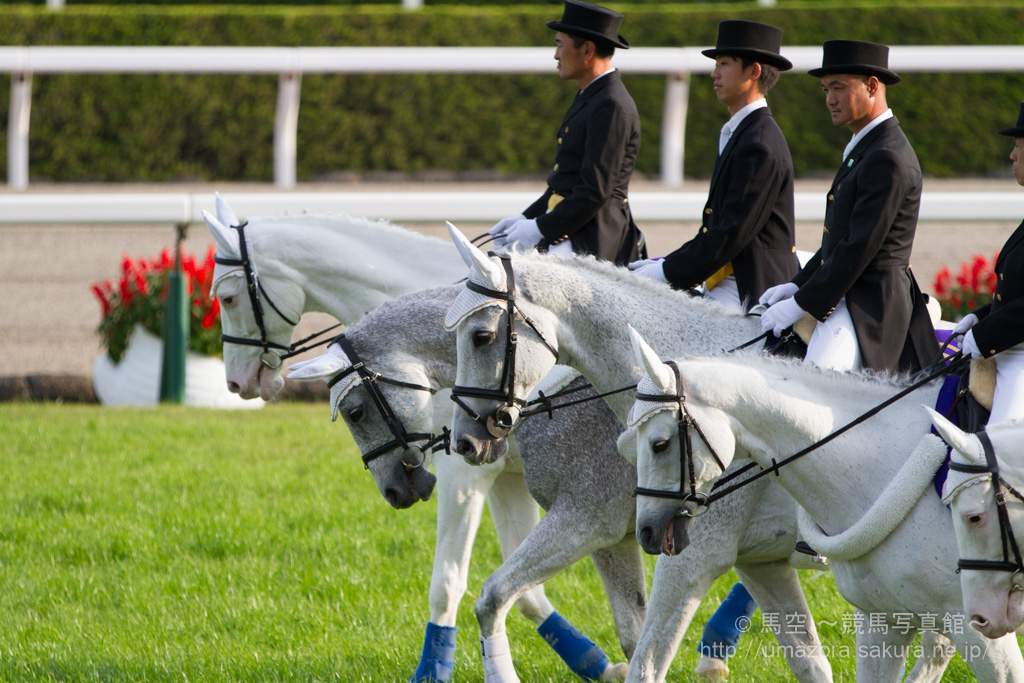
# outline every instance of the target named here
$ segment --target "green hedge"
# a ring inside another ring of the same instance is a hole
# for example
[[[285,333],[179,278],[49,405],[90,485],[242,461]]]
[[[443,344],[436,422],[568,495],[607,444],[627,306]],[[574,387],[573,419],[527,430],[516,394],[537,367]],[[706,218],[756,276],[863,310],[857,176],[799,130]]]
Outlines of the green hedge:
[[[572,86],[557,79],[553,67],[550,75],[304,75],[300,110],[298,176],[302,182],[353,174],[479,171],[496,175],[541,174],[551,163],[554,128],[572,97]],[[276,76],[192,75],[38,75],[34,76],[29,170],[33,181],[272,180],[272,135],[277,85]],[[559,15],[557,6],[473,7],[430,7],[414,13],[377,5],[354,8],[71,6],[58,14],[27,6],[0,6],[4,45],[180,45],[335,46],[466,45],[552,46],[552,34],[542,23]],[[756,8],[752,3],[725,5],[612,5],[627,14],[622,31],[635,46],[697,46],[714,44],[718,20],[746,17],[783,27],[788,45],[814,45],[836,37],[873,40],[890,44],[1016,44],[1024,13],[1020,2],[994,2],[963,7],[949,3],[894,8],[875,4],[784,3],[773,9]],[[927,175],[1007,175],[1009,144],[994,132],[1013,123],[1024,89],[1023,74],[906,74],[902,83],[890,89],[889,101],[914,145]],[[801,73],[785,74],[768,100],[788,138],[799,176],[832,176],[849,132],[830,126],[818,80]],[[687,176],[709,176],[725,111],[716,100],[707,77],[695,76],[691,85],[685,168]],[[647,176],[658,176],[664,77],[626,75],[625,80],[641,111],[644,138],[637,171]],[[0,120],[6,126],[8,98],[0,98]],[[0,154],[6,155],[6,135],[1,135]]]

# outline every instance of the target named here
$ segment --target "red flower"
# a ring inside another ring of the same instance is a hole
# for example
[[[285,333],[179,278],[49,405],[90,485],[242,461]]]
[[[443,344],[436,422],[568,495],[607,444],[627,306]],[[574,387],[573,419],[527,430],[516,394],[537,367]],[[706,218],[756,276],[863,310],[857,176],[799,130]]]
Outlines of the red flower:
[[[942,266],[936,274],[933,288],[937,297],[941,299],[946,297],[948,293],[949,282],[952,277],[948,267]]]
[[[175,260],[170,250],[164,249],[158,257],[150,259],[122,256],[121,274],[115,285],[108,281],[92,284],[92,291],[99,301],[102,315],[98,331],[107,348],[108,355],[116,362],[121,359],[136,323],[155,334],[161,335],[170,274],[175,269]],[[218,355],[221,351],[219,316],[219,303],[209,298],[209,281],[212,280],[214,245],[210,245],[204,265],[198,266],[195,257],[183,252],[181,256],[182,269],[185,273],[190,307],[190,349],[207,355]]]

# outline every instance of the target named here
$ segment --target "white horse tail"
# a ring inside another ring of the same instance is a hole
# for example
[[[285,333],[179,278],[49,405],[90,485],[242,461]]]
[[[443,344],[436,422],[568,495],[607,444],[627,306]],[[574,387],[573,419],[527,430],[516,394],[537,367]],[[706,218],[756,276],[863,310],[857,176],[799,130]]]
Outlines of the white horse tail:
[[[797,506],[797,520],[801,537],[819,553],[835,560],[852,561],[872,550],[895,530],[915,505],[931,483],[936,471],[946,457],[946,444],[937,436],[928,433],[921,441],[896,475],[864,516],[847,530],[832,536],[826,534],[802,507]]]

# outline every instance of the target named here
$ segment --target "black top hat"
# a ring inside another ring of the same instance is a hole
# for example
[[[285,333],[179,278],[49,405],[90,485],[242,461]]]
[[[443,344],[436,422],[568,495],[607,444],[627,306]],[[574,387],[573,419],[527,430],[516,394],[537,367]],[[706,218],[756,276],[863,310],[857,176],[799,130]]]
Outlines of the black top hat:
[[[782,71],[791,69],[793,63],[779,54],[783,33],[781,29],[766,24],[741,20],[727,20],[719,23],[716,48],[703,50],[701,54],[713,58],[720,56],[734,56],[751,58],[758,62],[773,66]]]
[[[901,79],[896,73],[888,69],[888,47],[880,44],[862,41],[846,40],[830,40],[824,42],[822,68],[809,70],[809,74],[817,77],[833,74],[845,74],[874,75],[887,86],[898,83]]]
[[[1016,138],[1024,138],[1024,100],[1020,104],[1020,108],[1017,121],[1016,126],[999,131],[1000,135],[1010,136]]]
[[[618,32],[623,16],[622,14],[600,6],[576,0],[565,0],[562,20],[545,22],[547,26],[557,31],[599,42],[603,42],[627,50],[631,45]]]

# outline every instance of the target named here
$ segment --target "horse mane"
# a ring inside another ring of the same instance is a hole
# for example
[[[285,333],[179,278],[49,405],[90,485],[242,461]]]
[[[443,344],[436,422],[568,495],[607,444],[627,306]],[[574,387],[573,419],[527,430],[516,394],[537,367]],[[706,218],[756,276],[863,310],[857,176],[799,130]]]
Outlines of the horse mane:
[[[801,358],[773,356],[766,354],[753,354],[734,355],[724,351],[719,351],[702,359],[693,359],[698,361],[705,360],[711,361],[724,360],[732,364],[741,365],[754,371],[767,371],[773,373],[784,373],[801,377],[812,377],[814,382],[820,381],[833,386],[832,391],[847,393],[862,390],[874,392],[886,390],[895,393],[913,384],[917,379],[915,374],[906,372],[896,373],[866,369],[851,373],[842,372],[820,368],[812,364],[804,363]],[[942,378],[931,381],[929,385],[939,382]]]
[[[527,252],[516,252],[514,258],[529,263],[558,264],[570,270],[581,271],[585,276],[591,275],[600,280],[609,280],[613,283],[620,283],[624,289],[642,293],[652,301],[665,298],[665,303],[655,305],[680,305],[700,308],[704,306],[709,314],[731,316],[742,318],[746,314],[724,306],[712,299],[691,295],[684,291],[674,289],[641,276],[634,275],[627,269],[605,260],[599,259],[592,255],[576,255],[571,259],[566,260],[558,256],[532,251]]]
[[[281,213],[250,217],[247,222],[257,231],[253,234],[254,244],[258,244],[260,225],[277,226],[293,224],[296,229],[320,228],[332,232],[351,232],[355,233],[371,231],[394,237],[412,243],[446,244],[443,240],[414,231],[405,227],[396,225],[385,219],[374,219],[337,212],[317,212],[305,213],[283,212]]]

